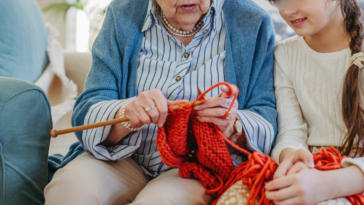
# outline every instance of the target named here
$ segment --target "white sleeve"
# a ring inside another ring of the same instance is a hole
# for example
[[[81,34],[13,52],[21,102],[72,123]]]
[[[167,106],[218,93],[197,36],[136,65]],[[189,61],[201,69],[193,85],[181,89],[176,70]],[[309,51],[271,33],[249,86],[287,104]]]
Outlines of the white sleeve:
[[[300,105],[297,98],[293,84],[290,78],[289,68],[286,59],[285,55],[284,48],[277,46],[275,54],[275,91],[278,115],[278,129],[279,131],[276,140],[275,146],[273,150],[272,155],[273,160],[279,163],[279,158],[280,154],[284,149],[289,148],[298,149],[303,148],[307,148],[306,142],[308,137],[307,136],[307,124],[303,117]]]
[[[354,165],[358,166],[363,172],[364,175],[364,157],[359,157],[357,158],[346,158],[341,161],[341,164],[343,168],[348,167]]]
[[[86,149],[98,159],[105,160],[109,160],[113,161],[131,156],[139,147],[141,142],[141,137],[142,131],[133,132],[128,135],[122,139],[119,143],[110,147],[106,147],[100,144],[106,140],[108,136],[111,129],[112,125],[108,125],[110,126],[101,127],[88,130],[84,131],[82,137],[83,142]],[[117,113],[123,103],[134,98],[128,98],[130,99],[119,100],[103,101],[91,106],[84,120],[84,125],[91,124],[101,122],[114,119],[115,114]]]

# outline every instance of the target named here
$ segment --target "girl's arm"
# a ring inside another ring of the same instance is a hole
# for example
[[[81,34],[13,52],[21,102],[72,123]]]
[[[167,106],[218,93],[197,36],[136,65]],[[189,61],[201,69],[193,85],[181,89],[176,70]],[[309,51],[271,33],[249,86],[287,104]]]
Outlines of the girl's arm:
[[[329,171],[322,172],[323,181],[327,183],[322,186],[324,186],[331,190],[327,199],[332,199],[336,198],[349,196],[357,194],[364,192],[364,175],[362,170],[358,166],[352,165],[351,166],[341,169]]]

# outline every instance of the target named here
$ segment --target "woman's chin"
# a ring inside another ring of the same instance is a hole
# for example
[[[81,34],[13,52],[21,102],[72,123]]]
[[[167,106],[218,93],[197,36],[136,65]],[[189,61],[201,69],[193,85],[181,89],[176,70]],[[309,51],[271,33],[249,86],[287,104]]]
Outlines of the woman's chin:
[[[187,25],[182,25],[182,30],[186,31],[190,31],[194,29],[195,25],[196,24],[191,24]]]

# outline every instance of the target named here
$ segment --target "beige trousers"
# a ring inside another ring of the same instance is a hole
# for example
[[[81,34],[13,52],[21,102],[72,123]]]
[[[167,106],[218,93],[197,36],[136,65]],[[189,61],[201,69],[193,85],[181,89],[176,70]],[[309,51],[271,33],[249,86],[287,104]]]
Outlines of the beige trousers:
[[[83,153],[65,167],[56,172],[53,179],[47,186],[44,191],[46,201],[45,205],[127,205],[202,205],[211,203],[212,198],[205,193],[205,189],[199,181],[195,179],[184,179],[179,176],[178,169],[173,169],[162,174],[153,180],[149,181],[148,177],[136,162],[130,158],[125,159],[114,162],[98,160],[88,153]]]

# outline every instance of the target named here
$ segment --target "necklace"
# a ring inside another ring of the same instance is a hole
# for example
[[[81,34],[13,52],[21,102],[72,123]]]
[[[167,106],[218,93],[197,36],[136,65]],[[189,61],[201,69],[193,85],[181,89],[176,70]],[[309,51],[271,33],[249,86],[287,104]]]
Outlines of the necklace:
[[[166,29],[174,35],[182,37],[189,37],[194,35],[201,30],[201,29],[204,25],[204,22],[200,20],[191,31],[187,31],[179,30],[170,25],[167,20],[163,12],[162,14],[163,22]]]

